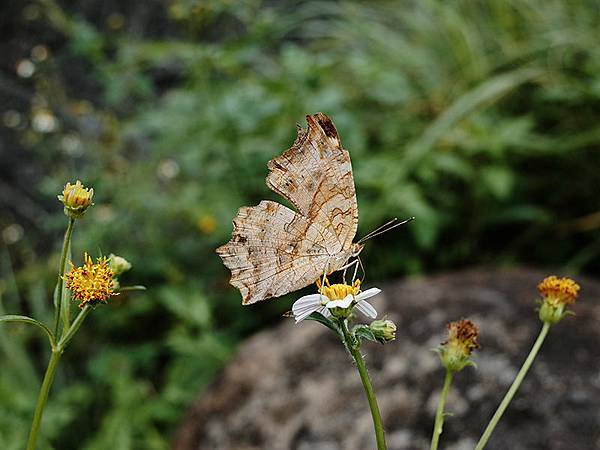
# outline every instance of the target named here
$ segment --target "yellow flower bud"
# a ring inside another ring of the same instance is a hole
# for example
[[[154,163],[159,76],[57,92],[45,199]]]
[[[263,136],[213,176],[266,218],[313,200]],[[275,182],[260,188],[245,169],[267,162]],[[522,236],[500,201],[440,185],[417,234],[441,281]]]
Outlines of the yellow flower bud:
[[[65,214],[74,219],[81,217],[89,207],[93,205],[92,200],[94,192],[93,188],[85,188],[81,182],[78,179],[75,184],[67,183],[64,188],[62,194],[58,195],[58,199],[64,204],[64,210]]]

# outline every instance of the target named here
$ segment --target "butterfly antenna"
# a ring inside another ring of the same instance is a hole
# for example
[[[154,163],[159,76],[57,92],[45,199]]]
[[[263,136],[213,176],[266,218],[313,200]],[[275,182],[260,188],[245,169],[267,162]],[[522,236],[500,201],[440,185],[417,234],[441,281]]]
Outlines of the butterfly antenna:
[[[387,227],[393,224],[399,219],[395,218],[394,218],[389,221],[373,230],[366,235],[357,242],[361,243],[368,239],[374,234]]]
[[[412,217],[398,223],[398,219],[396,218],[393,219],[381,226],[369,233],[358,241],[358,243],[362,243],[367,240],[387,232],[393,229],[410,222],[416,218]]]

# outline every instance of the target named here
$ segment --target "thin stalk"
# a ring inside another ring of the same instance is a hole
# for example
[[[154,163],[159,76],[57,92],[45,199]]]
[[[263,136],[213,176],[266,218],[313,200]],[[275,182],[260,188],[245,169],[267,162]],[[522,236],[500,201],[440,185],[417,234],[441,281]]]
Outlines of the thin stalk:
[[[28,441],[27,450],[35,450],[39,430],[45,406],[54,377],[57,366],[61,356],[64,350],[70,341],[79,329],[92,308],[87,304],[80,312],[67,331],[62,337],[58,343],[53,349],[51,355],[43,380],[38,396],[37,404],[35,410]]]
[[[440,436],[443,430],[444,416],[444,410],[445,404],[451,383],[452,382],[453,374],[450,370],[446,370],[443,388],[440,397],[437,409],[431,443],[430,450],[437,450]]]
[[[342,328],[344,340],[348,349],[355,361],[360,375],[370,409],[373,421],[377,446],[377,450],[385,450],[387,449],[382,421],[376,398],[366,367],[364,360],[360,352],[360,347],[355,341],[350,332],[346,321],[344,319]]]
[[[490,421],[475,448],[475,450],[483,450],[495,428],[519,387],[531,366],[540,348],[548,333],[551,323],[545,322],[528,356],[509,389]]]
[[[70,245],[75,219],[69,217],[69,221],[65,232],[60,262],[58,279],[55,293],[58,296],[55,307],[55,320],[54,335],[58,340],[59,334],[59,330],[61,315],[61,311],[64,299],[63,279],[67,263],[67,257]]]
[[[64,349],[79,329],[87,316],[91,312],[93,308],[88,304],[81,310],[75,319],[72,323],[69,329],[61,338],[58,344],[58,349]]]
[[[52,351],[52,352],[44,377],[38,396],[37,404],[35,410],[28,441],[27,450],[36,450],[36,445],[38,433],[39,430],[44,409],[54,377],[56,369],[62,353],[62,350],[56,349]]]

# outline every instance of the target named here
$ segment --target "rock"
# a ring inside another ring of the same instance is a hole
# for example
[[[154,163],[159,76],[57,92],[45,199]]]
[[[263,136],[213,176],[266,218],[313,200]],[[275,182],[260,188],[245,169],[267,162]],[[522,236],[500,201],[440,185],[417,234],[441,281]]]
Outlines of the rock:
[[[528,352],[541,326],[536,313],[537,284],[546,274],[531,270],[478,270],[403,281],[383,286],[383,294],[375,298],[374,305],[380,313],[385,313],[398,324],[397,341],[383,346],[373,343],[364,344],[363,349],[382,413],[390,449],[424,449],[429,447],[434,412],[443,379],[443,371],[432,349],[445,339],[445,323],[467,316],[480,326],[482,349],[474,355],[479,369],[467,368],[456,376],[445,409],[453,414],[446,419],[440,449],[472,449]],[[290,319],[273,329],[261,332],[248,340],[214,383],[189,411],[174,440],[174,450],[227,450],[362,450],[375,448],[371,418],[359,377],[349,356],[335,335],[319,323],[307,322],[297,326]],[[531,370],[488,444],[488,450],[567,450],[600,449],[600,283],[576,277],[582,286],[580,298],[574,309],[577,314],[554,326]]]

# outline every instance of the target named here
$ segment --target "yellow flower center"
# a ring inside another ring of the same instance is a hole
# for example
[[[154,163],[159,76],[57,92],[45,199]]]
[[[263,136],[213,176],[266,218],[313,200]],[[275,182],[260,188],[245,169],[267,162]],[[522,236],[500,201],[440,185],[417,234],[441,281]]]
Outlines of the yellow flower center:
[[[339,300],[343,299],[349,295],[356,296],[360,291],[360,286],[361,282],[358,278],[352,285],[342,284],[336,284],[330,285],[326,277],[325,279],[325,285],[322,285],[320,280],[317,280],[317,287],[320,293],[325,296],[330,300]]]
[[[86,253],[84,256],[84,264],[80,267],[76,267],[72,266],[71,270],[65,274],[66,286],[72,293],[72,297],[80,301],[79,306],[82,307],[87,303],[105,302],[112,296],[117,294],[113,292],[114,286],[114,273],[109,264],[109,259],[105,257],[98,258],[96,264],[94,264],[91,257]]]
[[[569,278],[559,278],[555,276],[546,277],[537,287],[540,293],[544,298],[544,301],[555,307],[557,307],[562,304],[571,304],[576,301],[580,287],[575,281]]]

